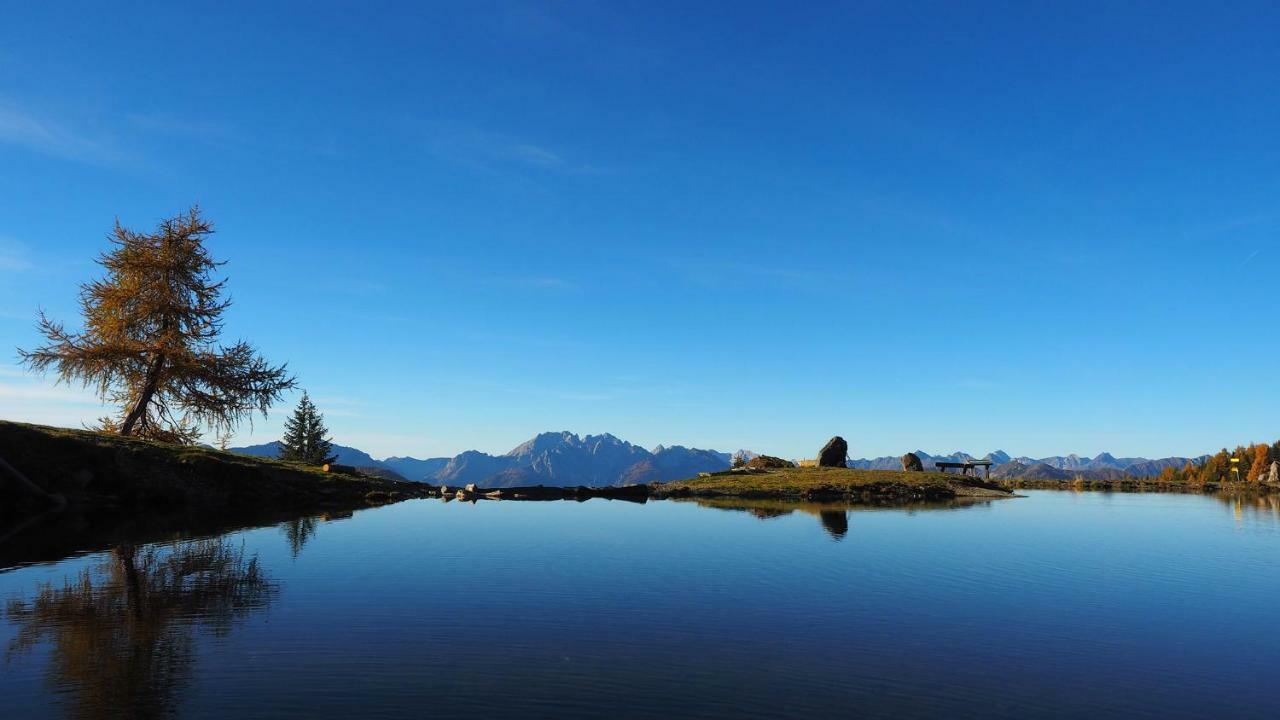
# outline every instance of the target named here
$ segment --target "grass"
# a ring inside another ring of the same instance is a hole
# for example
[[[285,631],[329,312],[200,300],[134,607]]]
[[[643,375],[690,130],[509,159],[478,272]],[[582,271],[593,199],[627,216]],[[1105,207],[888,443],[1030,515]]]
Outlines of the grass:
[[[240,455],[200,446],[174,445],[105,433],[0,421],[0,455],[37,485],[80,504],[146,508],[164,505],[197,508],[253,507],[322,509],[328,507],[357,507],[361,504],[419,495],[425,486],[364,476],[324,472],[321,468],[297,463]],[[0,499],[11,491],[0,481]]]
[[[825,497],[899,497],[946,498],[966,494],[971,490],[991,487],[976,478],[933,472],[914,472],[815,467],[799,467],[756,472],[721,472],[702,477],[657,485],[656,494],[660,496],[672,495],[754,497],[787,497],[802,498]]]

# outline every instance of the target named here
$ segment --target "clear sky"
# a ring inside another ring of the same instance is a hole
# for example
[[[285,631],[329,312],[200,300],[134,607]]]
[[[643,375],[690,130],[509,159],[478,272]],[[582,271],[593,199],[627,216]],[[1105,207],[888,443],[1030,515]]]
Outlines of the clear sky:
[[[1186,455],[1280,436],[1280,84],[1280,7],[1273,3],[733,3],[645,2],[617,3],[7,3],[0,26],[0,349],[0,417],[76,426],[104,413],[82,393],[25,375],[13,349],[37,344],[36,308],[76,324],[76,284],[93,277],[113,219],[142,230],[196,202],[219,227],[210,245],[230,280],[229,339],[251,339],[271,361],[287,361],[325,413],[336,440],[381,455],[447,456],[468,448],[501,452],[539,431],[609,432],[649,447],[661,442],[809,457],[834,433],[849,439],[853,456],[1002,448],[1014,454]],[[235,443],[274,440],[293,399],[239,435]]]

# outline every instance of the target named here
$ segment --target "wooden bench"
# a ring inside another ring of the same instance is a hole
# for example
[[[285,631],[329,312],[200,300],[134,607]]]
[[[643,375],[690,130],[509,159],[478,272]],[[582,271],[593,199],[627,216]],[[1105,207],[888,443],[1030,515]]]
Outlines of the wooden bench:
[[[990,460],[972,460],[974,461],[953,462],[943,461],[935,462],[935,466],[942,472],[946,472],[950,469],[960,469],[963,475],[969,475],[971,471],[975,470],[980,467],[984,469],[984,479],[990,479],[990,468],[994,462]]]

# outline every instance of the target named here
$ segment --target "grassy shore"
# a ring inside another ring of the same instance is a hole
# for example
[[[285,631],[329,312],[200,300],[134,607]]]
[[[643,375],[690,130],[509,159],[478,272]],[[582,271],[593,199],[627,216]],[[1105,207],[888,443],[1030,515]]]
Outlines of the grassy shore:
[[[1012,497],[1012,492],[974,477],[932,472],[913,472],[807,467],[753,471],[727,471],[653,486],[654,497],[710,497],[779,498],[813,500],[846,500],[856,502],[891,502],[909,500],[944,500],[959,497]]]
[[[62,498],[72,509],[118,510],[123,512],[190,509],[207,515],[242,510],[285,510],[303,512],[349,509],[425,495],[425,485],[357,475],[326,473],[316,467],[227,453],[205,447],[170,445],[109,434],[0,421],[0,457],[45,492]],[[0,470],[0,514],[38,509],[44,500]]]

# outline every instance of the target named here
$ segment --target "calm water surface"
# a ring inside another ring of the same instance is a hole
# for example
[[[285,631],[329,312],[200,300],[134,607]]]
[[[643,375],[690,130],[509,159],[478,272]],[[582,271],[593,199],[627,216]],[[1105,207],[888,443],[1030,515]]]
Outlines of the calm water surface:
[[[972,505],[891,509],[855,509],[758,503],[706,506],[691,502],[479,503],[412,501],[332,520],[316,518],[207,538],[128,547],[0,571],[3,717],[614,717],[839,715],[877,717],[1280,717],[1280,631],[1273,616],[1280,601],[1280,520],[1274,503],[1186,495],[1029,492],[1027,498]]]

